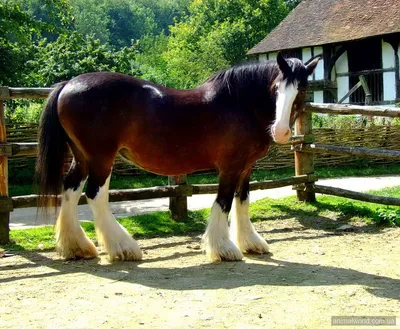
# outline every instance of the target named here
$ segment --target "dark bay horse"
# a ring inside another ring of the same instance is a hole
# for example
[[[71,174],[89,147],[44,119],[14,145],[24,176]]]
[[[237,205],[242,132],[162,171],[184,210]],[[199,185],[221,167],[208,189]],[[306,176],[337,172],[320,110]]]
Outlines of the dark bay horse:
[[[93,212],[98,240],[105,248],[112,260],[138,260],[142,258],[142,253],[137,243],[115,219],[108,206],[108,190],[113,163],[117,153],[147,171],[162,175],[179,175],[215,168],[219,171],[219,187],[216,200],[212,207],[211,217],[203,239],[204,249],[212,260],[239,260],[243,258],[242,252],[267,253],[268,244],[254,229],[249,218],[249,176],[255,161],[267,153],[272,140],[278,143],[288,142],[296,116],[303,108],[308,76],[315,70],[319,57],[306,65],[297,59],[284,59],[279,53],[276,61],[261,62],[236,66],[215,75],[198,87],[190,90],[175,90],[118,73],[99,72],[79,75],[69,81],[58,84],[49,96],[41,118],[37,167],[41,199],[46,203],[57,194],[62,193],[62,203],[56,226],[57,249],[64,258],[92,258],[97,256],[97,249],[87,237],[78,222],[77,204],[87,179],[86,195]],[[68,173],[63,179],[63,167],[69,148],[74,158]],[[234,206],[229,229],[228,216],[234,200]]]

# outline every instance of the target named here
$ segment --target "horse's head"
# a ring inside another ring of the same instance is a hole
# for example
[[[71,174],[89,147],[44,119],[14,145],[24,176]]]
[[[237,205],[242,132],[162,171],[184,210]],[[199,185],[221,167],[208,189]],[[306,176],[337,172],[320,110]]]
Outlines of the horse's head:
[[[274,141],[280,144],[284,144],[288,142],[291,136],[291,129],[297,117],[303,109],[306,95],[306,91],[308,84],[308,76],[312,74],[320,58],[319,56],[305,65],[300,60],[295,58],[285,59],[280,52],[277,56],[277,62],[280,72],[280,73],[274,83],[273,89],[276,94],[276,115],[275,120],[271,128],[271,131]]]

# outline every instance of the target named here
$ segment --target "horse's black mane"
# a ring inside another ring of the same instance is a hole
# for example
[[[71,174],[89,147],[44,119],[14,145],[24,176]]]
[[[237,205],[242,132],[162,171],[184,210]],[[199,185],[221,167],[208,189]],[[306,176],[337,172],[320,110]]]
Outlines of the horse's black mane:
[[[243,64],[234,66],[226,70],[218,72],[206,81],[212,83],[213,83],[215,90],[221,92],[226,91],[232,95],[242,92],[249,89],[253,89],[262,86],[264,90],[277,78],[280,72],[276,62],[272,61],[267,61],[265,62],[250,62]]]
[[[285,80],[290,84],[297,80],[307,82],[307,74],[304,66],[301,61],[295,58],[286,59],[293,72],[288,76],[283,76],[276,61],[272,60],[259,62],[250,62],[243,64],[234,66],[226,70],[217,73],[205,82],[214,84],[215,91],[219,94],[227,93],[231,96],[240,96],[241,98],[246,96],[255,97],[260,93],[261,93],[265,96],[268,89],[272,88],[275,81]]]

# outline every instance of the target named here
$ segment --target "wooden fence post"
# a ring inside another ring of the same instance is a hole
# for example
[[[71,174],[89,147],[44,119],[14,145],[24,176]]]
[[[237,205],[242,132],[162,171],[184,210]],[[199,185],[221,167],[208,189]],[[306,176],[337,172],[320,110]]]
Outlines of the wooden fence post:
[[[7,156],[4,154],[5,146],[3,150],[1,143],[6,143],[6,130],[4,114],[4,103],[0,98],[0,244],[6,244],[10,242],[9,233],[9,226],[10,210],[12,210],[12,205],[11,200],[8,196],[8,163]]]
[[[310,153],[309,154],[297,151],[295,151],[295,170],[296,176],[307,174],[314,174],[314,154]],[[303,112],[296,121],[295,130],[295,135],[304,135],[307,139],[308,144],[313,142],[309,138],[312,134],[312,114],[307,112]],[[312,189],[313,183],[305,183],[305,189],[301,190],[297,190],[297,197],[298,201],[312,202],[316,200],[315,193]]]
[[[183,196],[181,197],[170,197],[169,200],[169,206],[171,217],[176,220],[179,220],[184,221],[188,219],[187,196]],[[186,175],[182,175],[180,176],[168,176],[168,184],[171,185],[187,185],[187,177]]]

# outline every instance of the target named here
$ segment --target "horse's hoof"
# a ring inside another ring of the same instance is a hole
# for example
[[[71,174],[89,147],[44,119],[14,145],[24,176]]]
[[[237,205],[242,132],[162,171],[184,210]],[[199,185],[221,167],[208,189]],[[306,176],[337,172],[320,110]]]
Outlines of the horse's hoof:
[[[117,242],[114,246],[110,247],[110,246],[106,247],[111,261],[137,261],[142,259],[143,254],[136,241],[132,238]]]
[[[251,232],[246,236],[242,239],[237,239],[236,244],[242,252],[249,253],[261,254],[265,254],[269,253],[269,247],[266,241],[256,232]]]
[[[210,260],[214,262],[227,261],[239,261],[243,259],[243,255],[242,253],[235,245],[231,240],[225,240],[217,246],[211,246],[206,244],[205,249],[207,255]]]
[[[56,249],[57,251],[63,258],[68,259],[92,259],[97,257],[98,256],[98,252],[94,244],[89,240],[83,245],[81,242],[80,246],[71,247],[61,246],[59,243]]]

